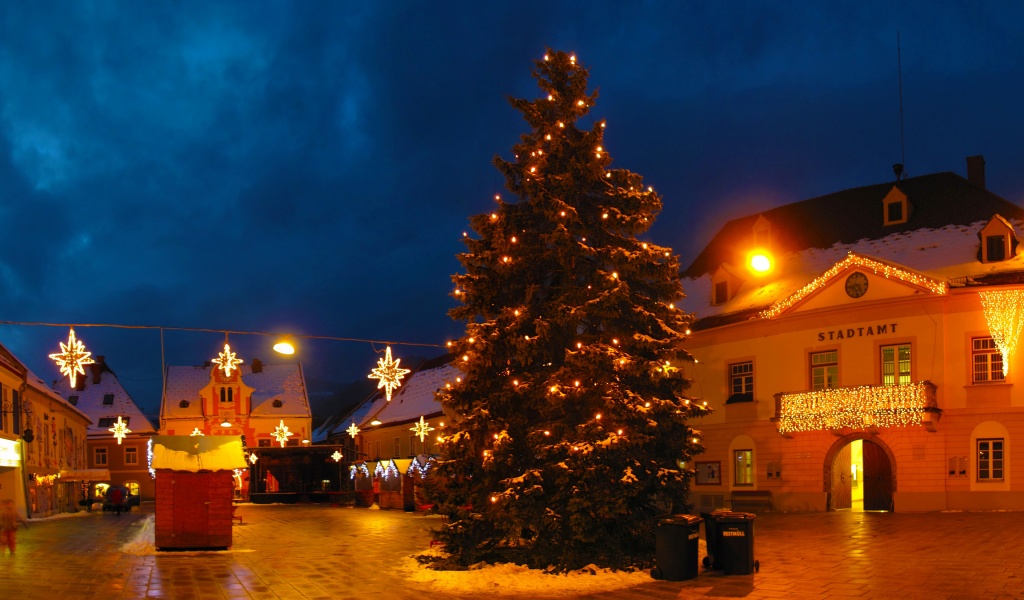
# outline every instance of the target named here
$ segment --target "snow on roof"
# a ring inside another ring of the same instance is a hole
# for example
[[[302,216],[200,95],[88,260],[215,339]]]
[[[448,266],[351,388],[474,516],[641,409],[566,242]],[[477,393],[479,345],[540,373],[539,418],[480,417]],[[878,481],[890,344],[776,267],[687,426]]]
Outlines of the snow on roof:
[[[393,395],[389,403],[384,395],[380,395],[370,405],[361,421],[357,421],[361,429],[368,426],[371,419],[381,420],[382,425],[412,421],[420,417],[443,412],[442,405],[435,399],[435,392],[449,381],[453,381],[462,373],[450,363],[434,368],[418,371]]]
[[[865,239],[849,244],[838,243],[827,249],[810,248],[779,257],[776,271],[769,283],[741,286],[737,294],[727,302],[717,305],[711,305],[712,292],[711,273],[692,279],[682,279],[686,296],[680,304],[684,311],[696,314],[698,319],[725,314],[765,308],[797,291],[846,257],[850,253],[882,259],[905,267],[939,281],[1003,272],[1024,270],[1024,256],[1019,255],[1005,261],[982,264],[978,259],[979,239],[978,234],[989,221],[980,221],[969,225],[951,225],[938,229],[924,229],[894,233],[879,239]],[[1024,221],[1012,220],[1013,227],[1020,231]]]
[[[57,381],[54,385],[55,393],[67,400],[77,396],[75,407],[89,417],[92,421],[87,430],[87,435],[109,435],[108,425],[100,425],[100,419],[121,417],[128,423],[133,434],[151,434],[157,432],[152,424],[119,382],[115,374],[107,368],[100,373],[100,381],[95,383],[92,371],[82,378],[84,389],[78,390],[71,388],[69,380],[65,377]],[[109,404],[103,402],[108,396],[112,397]]]
[[[313,443],[320,443],[328,441],[331,435],[335,435],[346,430],[353,423],[357,424],[362,422],[374,404],[375,393],[345,413],[334,414],[327,418],[314,432],[312,438]]]
[[[153,436],[152,441],[153,458],[151,463],[152,469],[166,469],[189,472],[231,470],[249,467],[245,459],[242,442],[240,436]]]
[[[273,416],[311,416],[303,374],[300,365],[262,365],[260,372],[253,373],[251,365],[238,365],[244,383],[253,389],[250,414],[256,416],[271,414],[271,408]],[[210,383],[214,365],[192,366],[168,366],[163,401],[163,418],[203,418],[200,391]],[[272,407],[274,400],[281,400],[282,407]],[[182,401],[187,401],[187,406],[182,407]]]

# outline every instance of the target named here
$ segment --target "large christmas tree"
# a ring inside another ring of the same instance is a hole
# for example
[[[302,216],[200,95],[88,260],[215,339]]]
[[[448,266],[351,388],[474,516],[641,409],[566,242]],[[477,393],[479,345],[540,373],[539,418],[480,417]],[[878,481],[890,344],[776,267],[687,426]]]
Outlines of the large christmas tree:
[[[440,535],[455,559],[462,564],[497,558],[524,560],[535,567],[578,568],[591,563],[614,567],[648,564],[653,554],[655,517],[682,503],[690,478],[689,459],[700,450],[699,434],[687,426],[687,419],[706,410],[683,395],[689,383],[677,365],[691,359],[681,347],[691,318],[672,304],[683,296],[677,260],[670,249],[636,238],[650,227],[661,208],[661,198],[633,172],[609,168],[612,160],[603,142],[604,121],[592,122],[589,130],[580,125],[598,96],[587,90],[588,71],[567,53],[548,51],[533,72],[543,92],[538,100],[510,99],[532,129],[514,148],[514,160],[495,159],[514,201],[498,199],[494,212],[471,217],[474,236],[466,236],[467,252],[458,256],[466,272],[453,277],[460,306],[450,311],[453,318],[468,321],[465,335],[451,348],[464,375],[439,393],[440,401],[458,417],[444,435],[436,498],[450,519]]]

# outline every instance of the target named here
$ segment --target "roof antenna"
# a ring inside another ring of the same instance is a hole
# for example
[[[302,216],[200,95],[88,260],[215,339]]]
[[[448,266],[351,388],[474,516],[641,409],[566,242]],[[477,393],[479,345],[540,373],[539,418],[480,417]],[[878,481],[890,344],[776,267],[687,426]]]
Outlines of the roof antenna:
[[[898,183],[905,175],[905,151],[904,128],[904,120],[902,82],[901,55],[900,33],[897,29],[897,58],[898,68],[899,100],[900,132],[901,154],[901,159],[900,163],[894,164],[893,169]]]

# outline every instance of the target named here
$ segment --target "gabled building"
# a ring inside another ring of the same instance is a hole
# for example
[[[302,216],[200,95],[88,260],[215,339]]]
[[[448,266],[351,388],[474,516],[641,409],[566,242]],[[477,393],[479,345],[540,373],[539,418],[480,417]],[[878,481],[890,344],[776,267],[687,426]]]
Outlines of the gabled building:
[[[54,389],[68,403],[87,415],[92,421],[87,431],[87,470],[63,474],[65,478],[74,478],[83,482],[90,498],[100,499],[111,484],[127,486],[131,494],[145,501],[153,501],[155,491],[153,479],[149,471],[148,458],[149,439],[157,433],[155,427],[120,383],[116,375],[102,356],[96,356],[94,363],[87,365],[87,374],[76,379],[76,385],[72,387],[68,378],[63,378],[54,383]],[[119,419],[128,430],[124,437],[115,438],[112,431]]]
[[[350,435],[347,431],[354,424],[358,431],[355,440],[356,456],[348,466],[357,491],[372,491],[381,508],[413,510],[422,503],[417,488],[437,451],[437,438],[451,419],[436,398],[434,393],[462,374],[451,364],[452,356],[446,355],[423,362],[394,393],[389,401],[384,393],[378,393],[358,408],[345,420],[337,424],[332,439]]]
[[[87,416],[64,400],[8,350],[0,344],[0,500],[13,500],[20,514],[39,517],[76,510],[80,483],[72,478],[61,478],[64,474],[86,468],[86,429],[90,422]]]
[[[700,511],[725,506],[795,511],[868,510],[1024,509],[1024,374],[1024,354],[1017,349],[1024,320],[1024,247],[1020,246],[1024,209],[985,189],[983,158],[968,158],[968,177],[939,173],[846,190],[728,221],[684,273],[684,309],[696,316],[686,348],[694,355],[692,391],[714,411],[692,424],[702,430],[704,451],[690,467],[696,470],[691,500]]]
[[[195,367],[167,366],[159,429],[161,435],[243,435],[249,448],[277,446],[300,446],[310,441],[312,419],[304,376],[300,364],[265,365],[257,358],[250,364],[239,364],[226,374],[225,369],[210,363]]]

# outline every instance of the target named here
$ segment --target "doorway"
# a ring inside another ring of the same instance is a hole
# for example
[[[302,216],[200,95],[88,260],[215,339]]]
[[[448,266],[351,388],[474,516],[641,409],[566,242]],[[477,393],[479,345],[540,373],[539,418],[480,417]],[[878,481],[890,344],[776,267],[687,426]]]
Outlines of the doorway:
[[[894,479],[893,475],[892,462],[886,449],[874,441],[861,437],[839,440],[830,452],[831,466],[826,469],[830,502],[830,510],[848,510],[856,512],[869,511],[891,511],[893,506]]]

